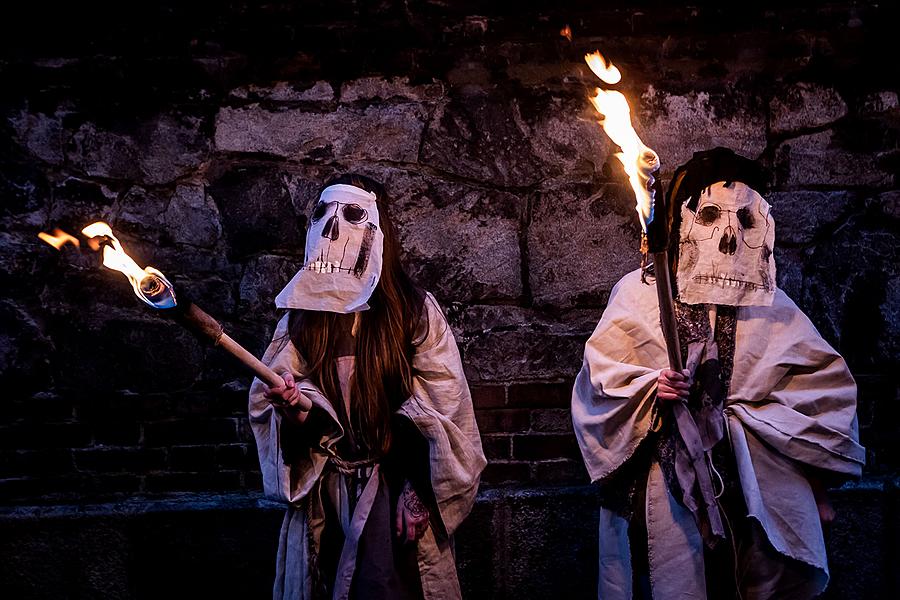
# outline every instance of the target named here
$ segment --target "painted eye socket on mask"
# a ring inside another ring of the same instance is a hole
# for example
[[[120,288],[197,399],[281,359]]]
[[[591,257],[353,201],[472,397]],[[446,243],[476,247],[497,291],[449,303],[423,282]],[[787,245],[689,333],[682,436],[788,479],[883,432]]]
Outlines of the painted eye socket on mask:
[[[346,221],[354,224],[364,222],[367,218],[367,211],[356,204],[347,204],[342,207],[342,214]]]
[[[347,222],[355,224],[363,222],[367,219],[368,215],[366,210],[356,204],[348,204],[340,206],[342,215]],[[318,202],[314,209],[311,218],[312,222],[316,222],[322,219],[327,213],[333,203]]]
[[[706,204],[697,214],[696,221],[701,225],[708,226],[714,223],[721,217],[722,209],[713,204]],[[736,210],[736,217],[738,221],[743,229],[750,229],[754,227],[755,223],[751,210],[747,206]]]
[[[706,226],[710,225],[719,219],[721,215],[721,210],[718,206],[711,204],[706,204],[697,214],[696,220],[700,224]]]
[[[754,227],[754,221],[752,213],[748,207],[744,207],[739,209],[736,213],[737,218],[740,224],[743,229],[750,229]]]
[[[329,207],[329,203],[318,202],[315,207],[312,214],[311,219],[314,223],[318,221],[324,217]]]

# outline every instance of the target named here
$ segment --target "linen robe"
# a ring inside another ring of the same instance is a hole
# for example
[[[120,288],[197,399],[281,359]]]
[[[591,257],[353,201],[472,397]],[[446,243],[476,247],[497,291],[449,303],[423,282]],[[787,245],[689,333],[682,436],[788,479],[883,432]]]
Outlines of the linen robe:
[[[417,557],[422,590],[426,599],[451,599],[460,597],[451,537],[473,506],[485,460],[475,420],[470,394],[453,334],[434,297],[428,293],[422,315],[428,320],[428,334],[415,351],[412,364],[414,372],[414,391],[397,412],[410,421],[428,443],[431,485],[438,514],[431,516],[431,525],[417,544]],[[319,487],[331,456],[344,432],[332,403],[309,379],[305,379],[302,359],[287,335],[288,319],[286,314],[279,323],[262,361],[278,373],[292,372],[302,394],[329,417],[329,426],[322,430],[318,443],[290,464],[285,464],[282,442],[281,414],[264,397],[265,384],[255,378],[250,390],[249,408],[250,422],[257,444],[265,496],[288,504],[279,539],[273,599],[307,600],[313,594],[311,564],[317,560],[315,529],[321,526]],[[350,523],[343,523],[345,538],[334,586],[334,599],[348,598],[355,566],[357,546],[378,488],[378,465],[353,509]]]
[[[782,555],[811,566],[815,574],[799,597],[817,595],[827,586],[828,572],[823,534],[814,497],[804,471],[807,466],[842,477],[859,477],[864,460],[864,450],[858,443],[855,383],[842,358],[825,342],[802,311],[779,288],[772,305],[737,308],[733,372],[723,411],[727,436],[720,442],[729,444],[737,466],[737,476],[749,518],[757,521],[771,546]],[[659,322],[659,309],[655,286],[643,284],[639,269],[623,277],[614,288],[600,322],[586,344],[583,364],[573,390],[572,413],[575,431],[591,481],[602,482],[623,467],[649,433],[657,413],[656,387],[660,371],[669,365]],[[658,463],[653,461],[647,478],[645,512],[648,538],[650,583],[654,599],[706,598],[703,545],[696,523],[687,509],[671,493]],[[600,557],[598,591],[600,598],[630,598],[633,592],[628,522],[616,512],[602,507],[600,517]]]

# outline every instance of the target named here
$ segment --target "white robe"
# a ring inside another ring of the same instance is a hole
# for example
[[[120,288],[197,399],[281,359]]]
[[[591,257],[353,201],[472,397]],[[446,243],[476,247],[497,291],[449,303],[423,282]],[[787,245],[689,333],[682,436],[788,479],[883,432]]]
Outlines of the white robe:
[[[779,289],[771,306],[738,307],[737,313],[733,370],[724,412],[728,437],[720,443],[730,443],[736,460],[739,481],[750,518],[757,519],[772,546],[782,554],[814,567],[817,574],[809,586],[811,595],[823,591],[828,579],[825,546],[817,509],[803,464],[851,478],[861,474],[865,451],[858,443],[855,383],[840,355],[826,343],[802,311]],[[592,482],[603,480],[622,466],[648,434],[655,414],[656,386],[660,370],[667,367],[667,354],[659,323],[659,306],[654,286],[641,283],[640,271],[633,271],[617,283],[598,326],[586,344],[583,364],[573,390],[572,411],[575,432]],[[670,495],[658,464],[652,464],[648,479],[646,511],[652,593],[655,598],[706,598],[702,540],[690,512]],[[603,598],[631,598],[632,585],[627,521],[610,510],[601,509],[599,595]]]
[[[428,336],[416,349],[413,359],[414,391],[397,411],[409,419],[429,444],[431,483],[439,514],[440,532],[430,526],[418,543],[417,554],[423,594],[427,599],[451,599],[461,597],[450,538],[473,506],[485,460],[476,423],[470,394],[453,334],[433,296],[428,293],[423,311],[428,321]],[[311,381],[304,378],[302,360],[288,336],[286,315],[280,322],[262,361],[278,373],[292,372],[302,393],[331,418],[333,427],[322,435],[319,446],[291,465],[284,464],[280,439],[282,415],[264,397],[265,384],[255,378],[250,390],[249,409],[250,423],[256,439],[265,493],[268,498],[288,503],[279,543],[273,597],[277,600],[304,600],[311,597],[310,549],[308,543],[308,496],[322,476],[329,454],[344,434],[334,408]],[[379,481],[377,475],[371,477],[357,504],[350,522],[343,524],[347,534],[338,569],[334,598],[346,598],[349,593],[358,542]]]

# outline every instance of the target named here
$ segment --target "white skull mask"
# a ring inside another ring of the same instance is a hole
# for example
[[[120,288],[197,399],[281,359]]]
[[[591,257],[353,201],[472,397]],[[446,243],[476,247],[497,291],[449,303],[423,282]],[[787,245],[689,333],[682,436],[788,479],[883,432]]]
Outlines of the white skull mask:
[[[307,232],[304,265],[276,298],[276,307],[348,313],[369,309],[367,302],[379,281],[382,263],[383,241],[375,195],[353,185],[337,184],[328,187],[323,191],[313,209]]]
[[[689,304],[712,304],[742,306],[772,304],[776,284],[773,252],[775,229],[769,205],[755,190],[740,182],[732,182],[726,187],[725,182],[718,182],[704,189],[700,196],[695,213],[687,208],[688,201],[682,205],[679,255],[677,273],[679,300]]]

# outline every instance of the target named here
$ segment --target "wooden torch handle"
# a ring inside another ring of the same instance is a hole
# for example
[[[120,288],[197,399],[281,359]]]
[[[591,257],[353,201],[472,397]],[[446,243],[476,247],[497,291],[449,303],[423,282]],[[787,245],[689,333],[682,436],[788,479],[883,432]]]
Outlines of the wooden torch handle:
[[[251,369],[258,378],[270,387],[276,387],[284,385],[284,379],[268,367],[236,341],[223,331],[216,341],[216,345],[221,347],[230,353],[246,366]]]
[[[683,369],[683,365],[676,321],[667,252],[652,253],[659,304],[660,318],[661,327],[667,350],[670,369],[680,373]]]
[[[284,384],[284,379],[268,367],[222,330],[222,325],[213,317],[191,302],[179,307],[178,311],[172,313],[177,321],[201,337],[208,339],[216,345],[221,347],[229,352],[252,371],[259,379],[271,387],[276,387]]]

